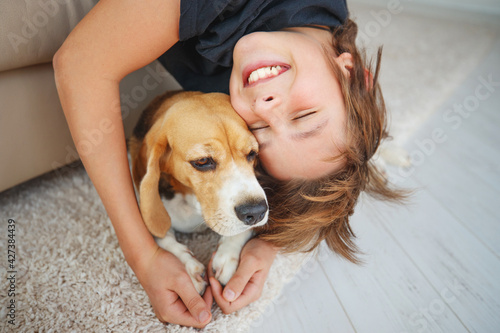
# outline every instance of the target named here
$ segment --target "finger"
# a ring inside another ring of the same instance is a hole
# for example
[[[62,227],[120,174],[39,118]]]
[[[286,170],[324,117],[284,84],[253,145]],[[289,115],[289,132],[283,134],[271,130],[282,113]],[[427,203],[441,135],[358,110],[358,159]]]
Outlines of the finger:
[[[242,260],[234,275],[233,276],[224,288],[223,293],[224,298],[229,302],[234,302],[241,294],[247,285],[250,280],[258,271],[255,270],[255,266],[251,262]]]
[[[265,279],[260,279],[256,274],[247,284],[242,292],[237,299],[233,302],[231,302],[231,307],[234,311],[238,310],[259,299],[264,285]]]
[[[215,277],[214,273],[212,269],[212,261],[215,254],[215,252],[214,252],[210,261],[207,268],[210,285],[212,286],[212,289],[213,295],[216,301],[219,306],[224,300],[225,304],[231,302],[226,298],[222,295],[223,289],[220,283]]]
[[[222,295],[222,288],[219,282],[213,277],[211,276],[210,281],[213,293],[213,296],[216,302],[219,306],[224,314],[229,314],[239,310],[259,298],[261,289],[259,286],[251,281],[249,283],[240,296],[233,302],[228,302]]]
[[[160,321],[168,323],[201,328],[205,325],[199,323],[199,321],[195,318],[193,316],[186,307],[182,300],[178,296],[177,299],[166,307],[162,309],[155,309],[155,313]]]
[[[230,301],[229,303],[222,295],[223,289],[220,283],[215,277],[211,276],[209,279],[210,284],[212,291],[213,296],[216,302],[222,310],[226,314],[230,313],[234,311]]]
[[[207,305],[210,309],[213,303],[213,295],[212,290],[210,285],[208,285],[203,296],[203,299],[206,305]],[[207,283],[209,283],[208,278],[207,279]]]
[[[214,277],[214,273],[212,269],[212,264],[214,257],[216,253],[217,252],[213,252],[213,253],[210,260],[208,265],[207,268],[208,278],[213,277]]]
[[[212,294],[214,298],[221,297],[222,299],[222,287],[220,283],[214,276],[210,276],[209,279],[210,286]]]
[[[222,287],[219,282],[215,277],[211,276],[209,279],[210,285],[214,299],[221,309],[225,314],[231,313],[232,311],[231,303],[225,300],[223,296],[222,295]]]
[[[203,298],[199,295],[194,286],[189,278],[181,287],[176,290],[180,298],[194,319],[196,319],[198,325],[201,324],[207,324],[211,319],[210,307]],[[207,297],[210,297],[210,293]]]

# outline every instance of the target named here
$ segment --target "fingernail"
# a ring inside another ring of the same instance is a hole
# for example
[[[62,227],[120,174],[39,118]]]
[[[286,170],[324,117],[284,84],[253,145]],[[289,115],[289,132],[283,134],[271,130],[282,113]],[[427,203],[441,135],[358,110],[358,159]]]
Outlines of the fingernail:
[[[200,315],[199,317],[199,321],[202,323],[206,322],[209,319],[210,315],[207,311],[203,311]]]
[[[225,289],[224,292],[224,298],[228,301],[233,301],[235,297],[235,293],[230,289]]]

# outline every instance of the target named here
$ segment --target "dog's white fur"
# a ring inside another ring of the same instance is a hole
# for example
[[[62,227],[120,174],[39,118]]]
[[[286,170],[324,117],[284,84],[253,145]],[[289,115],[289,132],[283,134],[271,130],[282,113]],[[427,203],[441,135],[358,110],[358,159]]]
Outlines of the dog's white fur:
[[[240,228],[244,231],[231,236],[222,236],[219,241],[218,247],[212,263],[212,268],[218,281],[223,285],[227,284],[236,271],[238,266],[241,250],[246,243],[252,236],[251,227],[245,226]],[[176,194],[173,199],[164,201],[166,208],[172,219],[172,228],[176,231],[187,233],[204,231],[208,228],[202,217],[201,206],[194,195],[188,195]],[[156,242],[159,246],[175,255],[185,266],[197,291],[202,294],[206,287],[206,283],[203,278],[205,270],[204,265],[198,261],[187,247],[176,240],[174,233],[171,228],[165,237],[161,238],[155,237]],[[265,224],[267,220],[267,213],[265,218],[256,225],[258,226]],[[236,183],[231,185],[238,186]]]
[[[227,284],[236,271],[238,266],[240,254],[243,247],[253,234],[251,229],[266,224],[268,217],[268,212],[262,221],[251,227],[244,224],[239,220],[234,212],[234,207],[238,201],[236,198],[247,195],[265,199],[265,193],[254,177],[244,177],[234,164],[230,177],[219,193],[221,200],[220,214],[214,216],[219,220],[214,222],[213,230],[222,235],[219,242],[212,264],[212,268],[218,281],[223,285]],[[176,231],[187,233],[204,231],[208,227],[203,218],[200,204],[194,195],[190,194],[185,195],[178,193],[171,199],[163,202],[171,218],[172,228]],[[203,293],[207,284],[203,278],[205,270],[204,265],[198,261],[187,247],[176,240],[175,235],[171,228],[164,238],[154,237],[159,246],[175,255],[185,266],[197,291]]]
[[[229,177],[225,182],[217,195],[220,199],[220,204],[218,214],[213,217],[212,229],[223,236],[235,236],[246,231],[250,228],[239,220],[235,213],[235,207],[247,198],[259,198],[267,201],[264,191],[255,177],[244,173],[233,161],[230,165],[228,172]],[[256,227],[261,226],[266,223],[268,216],[268,211],[261,222],[251,227]]]

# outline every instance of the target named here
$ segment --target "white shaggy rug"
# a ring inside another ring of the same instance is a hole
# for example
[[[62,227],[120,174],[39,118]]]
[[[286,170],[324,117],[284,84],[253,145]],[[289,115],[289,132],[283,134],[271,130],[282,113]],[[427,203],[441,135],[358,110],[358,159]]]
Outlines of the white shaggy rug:
[[[2,252],[0,266],[0,331],[43,332],[194,332],[198,330],[178,326],[162,324],[155,317],[146,294],[125,261],[106,213],[82,166],[77,163],[34,180],[0,194],[0,247]],[[437,108],[481,58],[495,34],[484,27],[403,12],[397,15],[369,42],[370,47],[385,43],[381,80],[392,119],[392,130],[396,143],[402,143]],[[231,315],[223,315],[217,307],[213,307],[213,321],[203,332],[247,332],[266,309],[278,296],[284,284],[299,271],[305,255],[280,256],[276,259],[260,300]],[[10,286],[7,261],[8,219],[15,220],[15,233],[16,257],[13,263],[15,272],[15,296],[7,296]],[[375,19],[370,11],[376,9],[362,4],[350,7],[362,30]],[[202,240],[206,240],[207,248],[215,247],[215,238],[207,233],[192,236],[196,241],[185,238],[192,248]],[[15,328],[7,323],[8,305],[11,299],[15,299]],[[206,262],[212,249],[196,248],[195,253]]]
[[[8,328],[6,304],[13,298],[16,303],[15,328],[25,332],[64,332],[68,331],[87,332],[195,332],[195,329],[163,324],[156,319],[146,294],[124,259],[110,222],[94,188],[81,165],[79,163],[39,178],[0,195],[3,229],[1,235],[3,258],[0,275],[2,279],[0,298],[0,327]],[[247,332],[253,320],[257,320],[271,301],[279,295],[282,285],[294,275],[300,267],[304,255],[278,256],[271,271],[261,300],[231,315],[223,315],[217,306],[213,306],[213,321],[205,328],[205,332]],[[16,221],[15,297],[9,297],[4,293],[9,287],[6,277],[6,246],[7,222],[10,217]],[[196,256],[206,263],[215,248],[217,239],[211,231],[189,237],[183,237],[194,251]]]

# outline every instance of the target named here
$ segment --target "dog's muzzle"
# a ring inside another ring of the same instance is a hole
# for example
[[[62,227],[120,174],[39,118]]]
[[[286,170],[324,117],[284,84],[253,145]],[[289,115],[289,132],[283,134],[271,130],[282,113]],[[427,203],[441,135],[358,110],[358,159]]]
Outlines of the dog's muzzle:
[[[265,199],[255,203],[252,202],[239,205],[235,207],[235,211],[237,216],[239,220],[243,222],[245,225],[252,226],[262,221],[265,217],[268,210],[268,206]]]

